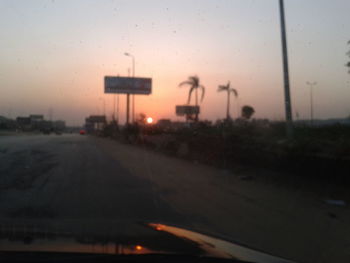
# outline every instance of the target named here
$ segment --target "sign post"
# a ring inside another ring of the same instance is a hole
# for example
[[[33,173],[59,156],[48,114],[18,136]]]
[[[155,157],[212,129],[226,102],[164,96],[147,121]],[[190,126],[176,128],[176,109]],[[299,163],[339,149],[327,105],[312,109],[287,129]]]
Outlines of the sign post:
[[[104,92],[106,93],[113,94],[117,93],[118,94],[126,94],[126,123],[129,124],[130,116],[130,94],[137,95],[148,95],[152,93],[152,78],[138,78],[124,77],[104,76]]]
[[[128,126],[129,122],[129,120],[130,116],[129,118],[130,108],[130,95],[128,92],[126,98],[127,99],[126,106],[126,123]]]
[[[177,105],[176,108],[176,115],[179,116],[186,116],[186,121],[191,120],[195,120],[193,116],[196,115],[198,115],[200,112],[200,108],[197,104],[197,106],[187,105]]]

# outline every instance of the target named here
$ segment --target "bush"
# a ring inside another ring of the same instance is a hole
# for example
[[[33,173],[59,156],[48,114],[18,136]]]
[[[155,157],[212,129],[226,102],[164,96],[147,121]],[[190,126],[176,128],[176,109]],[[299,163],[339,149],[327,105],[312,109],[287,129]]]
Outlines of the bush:
[[[336,125],[327,127],[314,127],[300,126],[295,128],[295,137],[292,141],[285,138],[285,123],[281,122],[260,124],[262,123],[246,121],[241,123],[231,121],[227,122],[223,121],[215,125],[205,122],[194,123],[189,127],[184,127],[175,131],[165,130],[156,126],[148,126],[130,125],[122,129],[121,133],[124,140],[130,143],[140,143],[144,145],[174,156],[176,155],[191,160],[196,160],[208,164],[227,168],[234,167],[236,163],[252,166],[267,168],[285,172],[291,172],[312,179],[322,179],[340,182],[350,182],[347,170],[350,170],[350,127]],[[186,154],[178,154],[180,145],[186,145]],[[109,134],[108,128],[105,134]]]

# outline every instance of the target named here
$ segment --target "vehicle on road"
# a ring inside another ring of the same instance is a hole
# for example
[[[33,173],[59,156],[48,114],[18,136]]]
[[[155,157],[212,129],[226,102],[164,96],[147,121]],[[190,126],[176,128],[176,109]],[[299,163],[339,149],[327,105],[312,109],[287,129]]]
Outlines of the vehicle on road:
[[[80,135],[85,135],[86,133],[87,132],[83,129],[82,128],[79,132]]]

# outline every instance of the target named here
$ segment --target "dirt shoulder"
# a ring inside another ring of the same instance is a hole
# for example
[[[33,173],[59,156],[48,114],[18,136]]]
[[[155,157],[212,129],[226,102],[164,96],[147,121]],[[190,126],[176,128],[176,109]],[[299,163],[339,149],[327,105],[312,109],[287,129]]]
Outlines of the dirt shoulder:
[[[98,144],[122,165],[134,175],[148,179],[154,183],[154,192],[184,217],[195,230],[217,235],[246,244],[273,254],[300,262],[350,262],[350,210],[348,206],[342,207],[326,205],[323,199],[328,198],[327,188],[324,192],[311,192],[302,187],[288,187],[274,182],[275,174],[259,177],[259,171],[243,171],[231,172],[179,159],[168,157],[145,148],[122,144],[108,139],[92,138]],[[241,180],[252,178],[252,180]]]

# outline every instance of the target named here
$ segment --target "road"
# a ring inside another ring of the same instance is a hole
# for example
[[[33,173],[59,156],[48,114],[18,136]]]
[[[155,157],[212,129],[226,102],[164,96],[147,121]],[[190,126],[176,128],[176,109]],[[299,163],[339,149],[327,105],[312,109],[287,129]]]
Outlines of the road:
[[[274,254],[301,262],[350,262],[350,215],[348,207],[333,207],[325,205],[319,197],[300,190],[284,188],[257,180],[246,181],[231,172],[165,156],[140,147],[121,144],[111,140],[79,135],[33,135],[29,136],[0,136],[0,218],[11,220],[31,218],[61,220],[65,219],[94,220],[102,219],[159,222],[183,226],[196,230],[222,236]]]
[[[77,135],[51,136],[25,136],[9,137],[1,142],[1,150],[2,154],[0,171],[1,177],[1,217],[23,218],[76,218],[91,219],[98,218],[121,219],[145,221],[181,219],[181,216],[172,211],[170,207],[162,201],[149,180],[134,176],[109,155],[104,152],[91,137]]]

